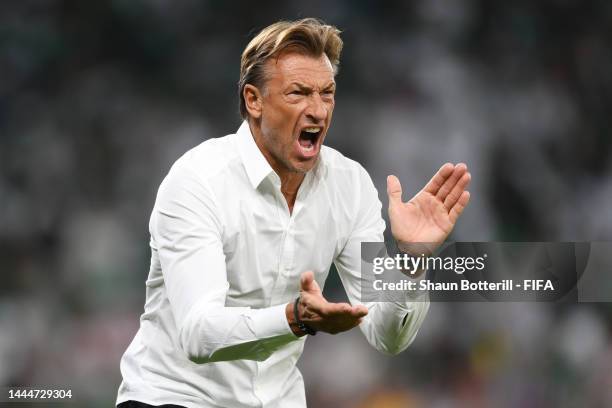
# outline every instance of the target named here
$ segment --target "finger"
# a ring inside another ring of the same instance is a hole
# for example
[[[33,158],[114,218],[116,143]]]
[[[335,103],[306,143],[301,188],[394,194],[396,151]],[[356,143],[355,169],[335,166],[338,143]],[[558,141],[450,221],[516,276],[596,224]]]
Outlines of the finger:
[[[467,166],[463,163],[458,163],[460,164],[456,165],[452,173],[446,180],[442,186],[435,195],[444,202],[447,196],[457,183],[459,179],[463,176],[467,170]]]
[[[461,195],[457,202],[452,208],[449,213],[450,221],[451,219],[452,224],[455,224],[457,220],[467,205],[469,201],[470,197],[470,193],[466,189]]]
[[[327,302],[321,310],[321,314],[325,316],[351,315],[352,309],[351,305],[347,303],[333,303]]]
[[[357,305],[352,308],[351,313],[352,316],[357,318],[361,318],[367,315],[369,311],[368,310],[365,306],[361,305]]]
[[[463,175],[456,184],[446,198],[444,202],[444,205],[448,211],[455,205],[469,184],[471,179],[471,173],[467,172],[463,174]]]
[[[314,273],[311,271],[307,271],[303,273],[302,274],[300,280],[300,289],[307,292],[320,291],[318,284],[314,279]]]
[[[321,296],[311,294],[307,292],[302,292],[300,299],[300,303],[304,310],[306,314],[313,314],[321,315],[327,310],[328,302]]]
[[[350,318],[358,319],[363,317],[367,315],[369,311],[366,307],[362,305],[352,306],[345,304],[340,304],[341,307],[335,308],[331,314],[330,312],[330,316],[333,315],[337,316],[344,315],[352,317]]]
[[[423,190],[434,195],[435,195],[442,186],[448,177],[452,174],[454,167],[451,163],[445,163],[436,173],[432,178],[425,186]]]
[[[401,184],[398,178],[394,175],[389,175],[387,178],[387,190],[389,201],[389,205],[396,204],[401,204],[402,189]]]

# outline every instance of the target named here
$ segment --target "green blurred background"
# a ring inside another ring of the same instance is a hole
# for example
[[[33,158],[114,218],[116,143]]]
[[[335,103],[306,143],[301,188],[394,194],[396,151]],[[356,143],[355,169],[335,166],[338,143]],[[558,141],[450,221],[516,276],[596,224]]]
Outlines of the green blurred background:
[[[240,123],[236,88],[241,50],[256,31],[277,20],[315,16],[342,29],[345,46],[340,68],[335,116],[326,142],[367,167],[385,202],[385,175],[399,174],[406,196],[420,188],[443,161],[467,162],[472,172],[472,201],[452,236],[457,241],[567,241],[612,240],[612,2],[564,0],[496,2],[465,0],[256,2],[141,0],[101,1],[25,0],[0,3],[0,259],[3,271],[0,286],[0,386],[33,385],[72,388],[75,401],[65,406],[112,407],[120,380],[119,359],[135,333],[143,306],[149,259],[148,220],[158,185],[174,160],[201,141],[234,132]],[[413,346],[397,357],[385,357],[369,347],[358,331],[309,339],[301,364],[311,407],[612,407],[612,309],[609,303],[562,305],[534,303],[435,303]],[[325,290],[331,298],[343,297],[339,280],[332,274]]]

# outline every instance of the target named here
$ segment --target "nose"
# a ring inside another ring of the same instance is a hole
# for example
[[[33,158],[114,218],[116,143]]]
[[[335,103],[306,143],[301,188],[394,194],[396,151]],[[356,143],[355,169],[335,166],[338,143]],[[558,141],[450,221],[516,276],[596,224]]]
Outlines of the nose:
[[[319,94],[314,92],[309,99],[309,103],[306,113],[307,118],[314,123],[320,124],[318,123],[323,122],[327,119],[328,112],[328,108],[323,100]]]

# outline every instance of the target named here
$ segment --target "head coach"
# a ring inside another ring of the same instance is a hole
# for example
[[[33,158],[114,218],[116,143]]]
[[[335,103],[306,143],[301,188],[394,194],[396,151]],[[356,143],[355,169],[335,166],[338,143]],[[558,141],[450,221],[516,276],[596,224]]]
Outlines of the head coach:
[[[344,332],[358,326],[373,347],[388,354],[398,354],[412,342],[427,313],[429,301],[406,298],[406,302],[360,302],[361,241],[382,241],[385,225],[377,192],[365,168],[323,144],[331,123],[336,86],[335,77],[343,44],[337,29],[312,18],[272,24],[253,38],[242,54],[239,85],[240,111],[244,121],[235,134],[203,142],[177,160],[161,184],[150,220],[151,267],[146,284],[146,303],[139,330],[121,360],[122,381],[117,400],[118,407],[178,406],[187,407],[305,407],[304,383],[296,363],[301,354],[307,334]],[[391,232],[401,251],[416,242],[443,243],[470,199],[466,188],[471,178],[465,165],[445,164],[410,202],[402,202],[400,181],[393,175],[387,178]],[[330,303],[320,292],[333,262],[351,303]]]

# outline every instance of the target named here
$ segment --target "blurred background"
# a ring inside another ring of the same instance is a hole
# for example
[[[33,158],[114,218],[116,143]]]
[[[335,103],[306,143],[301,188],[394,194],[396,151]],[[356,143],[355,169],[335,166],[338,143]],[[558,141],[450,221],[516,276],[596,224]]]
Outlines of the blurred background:
[[[241,51],[256,31],[277,20],[316,16],[342,29],[345,46],[341,63],[334,122],[326,143],[363,164],[370,173],[386,206],[385,176],[394,172],[403,182],[406,198],[418,190],[444,161],[467,162],[472,172],[472,200],[453,234],[453,240],[544,241],[612,240],[612,2],[568,0],[493,2],[484,0],[332,1],[225,2],[218,0],[116,0],[112,1],[26,0],[0,3],[0,314],[0,385],[35,385],[71,388],[77,402],[67,406],[113,407],[120,379],[119,360],[136,331],[143,307],[149,260],[148,219],[159,183],[180,154],[207,139],[235,132],[239,125],[237,84]],[[435,303],[412,347],[397,357],[387,357],[370,348],[358,330],[335,336],[323,335],[310,338],[301,362],[310,407],[612,407],[612,308],[609,303],[562,305],[535,303]],[[325,289],[331,298],[343,297],[338,278],[332,274]]]

